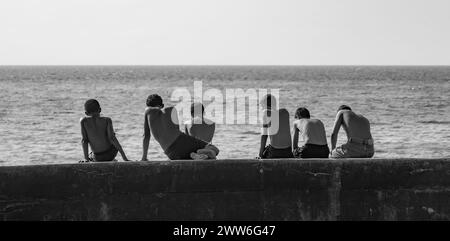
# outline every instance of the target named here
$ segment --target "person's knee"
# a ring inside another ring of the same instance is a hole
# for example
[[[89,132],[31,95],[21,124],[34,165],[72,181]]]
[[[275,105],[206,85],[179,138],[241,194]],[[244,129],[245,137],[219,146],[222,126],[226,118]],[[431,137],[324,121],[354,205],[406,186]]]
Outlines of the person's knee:
[[[215,146],[211,144],[209,144],[204,148],[207,148],[213,150],[216,154],[217,156],[219,153],[219,149]]]

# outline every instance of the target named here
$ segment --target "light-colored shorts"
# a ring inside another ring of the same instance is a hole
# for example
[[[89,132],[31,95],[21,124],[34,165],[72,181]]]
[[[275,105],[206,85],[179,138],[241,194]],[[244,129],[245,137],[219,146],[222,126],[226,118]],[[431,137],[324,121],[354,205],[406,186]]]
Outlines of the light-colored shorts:
[[[340,146],[333,150],[331,154],[331,158],[369,158],[373,157],[374,153],[374,145],[356,143],[352,142],[347,142],[347,143]]]

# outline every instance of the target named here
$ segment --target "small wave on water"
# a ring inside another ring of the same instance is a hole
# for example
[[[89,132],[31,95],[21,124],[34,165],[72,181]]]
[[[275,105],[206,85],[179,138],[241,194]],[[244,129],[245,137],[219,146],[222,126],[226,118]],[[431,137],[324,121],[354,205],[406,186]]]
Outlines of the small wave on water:
[[[430,107],[438,109],[444,108],[448,106],[447,104],[427,104],[425,105],[423,106],[427,108],[432,108]]]
[[[259,135],[260,133],[261,132],[253,131],[246,131],[242,132],[242,134],[249,135]]]
[[[371,124],[374,125],[379,125],[377,126],[386,125],[392,125],[390,123],[376,122]]]
[[[73,114],[77,112],[72,111],[56,111],[53,113],[58,114]]]
[[[450,121],[419,121],[416,123],[425,124],[450,124]]]

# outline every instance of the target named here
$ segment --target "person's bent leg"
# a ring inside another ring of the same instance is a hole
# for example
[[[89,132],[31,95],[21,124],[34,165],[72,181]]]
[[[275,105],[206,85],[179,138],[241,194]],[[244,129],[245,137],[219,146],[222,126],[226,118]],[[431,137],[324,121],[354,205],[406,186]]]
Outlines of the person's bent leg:
[[[211,144],[209,144],[202,149],[197,150],[196,154],[195,152],[191,153],[191,158],[194,159],[215,159],[219,152],[219,149],[213,145]],[[206,154],[206,158],[205,156]]]
[[[209,144],[203,141],[187,135],[185,133],[181,133],[175,141],[169,147],[165,152],[166,155],[172,160],[182,160],[191,159],[191,153],[196,153],[198,149],[203,149],[204,147],[208,145]]]
[[[208,144],[205,148],[205,149],[209,149],[213,151],[214,151],[216,157],[218,155],[220,151],[216,146],[212,144]]]
[[[219,152],[219,149],[215,146],[209,143],[207,145],[202,148],[199,149],[194,152],[191,152],[190,155],[191,158],[196,160],[215,159]]]

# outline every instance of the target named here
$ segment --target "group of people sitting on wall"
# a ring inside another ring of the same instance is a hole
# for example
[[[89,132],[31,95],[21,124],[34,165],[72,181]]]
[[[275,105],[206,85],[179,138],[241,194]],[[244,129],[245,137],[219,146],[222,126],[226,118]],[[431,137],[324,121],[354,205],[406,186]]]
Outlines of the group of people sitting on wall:
[[[291,135],[289,113],[285,108],[276,109],[276,98],[269,94],[260,103],[263,109],[263,122],[259,154],[258,158],[268,159],[274,158],[371,158],[374,154],[373,140],[371,134],[369,121],[363,116],[352,111],[349,106],[343,105],[338,108],[331,138],[331,153],[328,147],[324,125],[320,120],[311,118],[309,110],[301,106],[296,111],[293,126],[293,139]],[[155,93],[147,97],[144,124],[143,153],[141,161],[146,161],[150,139],[153,136],[169,159],[174,160],[192,159],[196,160],[215,159],[220,150],[212,144],[215,128],[215,123],[203,117],[204,111],[203,105],[199,103],[192,104],[191,109],[192,119],[185,124],[185,132],[180,131],[177,113],[175,107],[165,107],[162,98]],[[119,152],[124,161],[129,161],[119,142],[116,138],[111,118],[100,116],[101,110],[99,102],[93,98],[85,102],[85,112],[86,116],[81,119],[82,146],[85,160],[80,162],[105,161],[113,161]],[[336,148],[338,135],[341,125],[347,135],[347,142]],[[299,148],[298,144],[301,135],[304,145]],[[89,145],[92,152],[89,154]],[[268,138],[270,143],[266,146]]]

